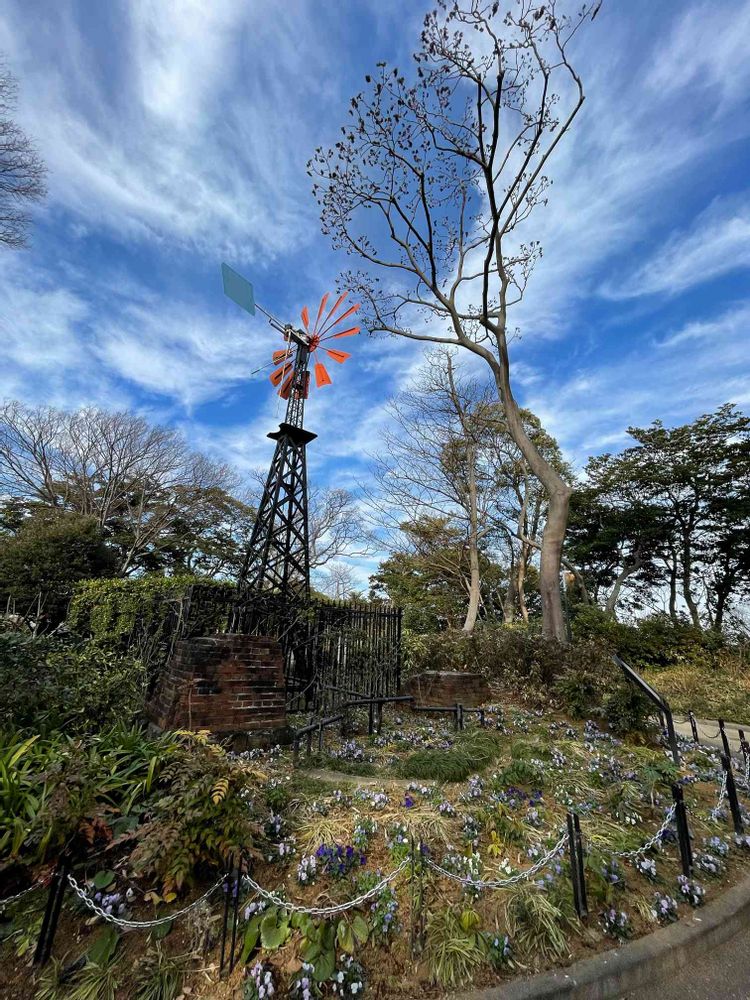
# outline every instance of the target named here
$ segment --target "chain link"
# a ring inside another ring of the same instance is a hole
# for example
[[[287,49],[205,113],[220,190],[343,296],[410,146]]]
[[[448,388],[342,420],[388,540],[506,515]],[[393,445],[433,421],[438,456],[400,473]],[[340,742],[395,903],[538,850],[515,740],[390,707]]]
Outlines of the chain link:
[[[710,811],[710,819],[716,819],[722,807],[722,804],[726,793],[727,783],[727,773],[723,771],[722,779],[716,806]]]
[[[0,912],[7,906],[24,897],[44,884],[43,881],[39,881],[14,895],[0,899]]]
[[[243,875],[243,881],[251,886],[256,893],[278,906],[292,912],[304,913],[313,916],[324,916],[336,914],[359,906],[377,894],[397,876],[412,860],[410,856],[402,861],[397,868],[386,876],[375,886],[355,899],[336,905],[328,907],[307,907],[294,904],[263,888],[248,875]]]
[[[92,912],[107,922],[120,927],[131,929],[145,929],[160,926],[179,918],[197,907],[216,891],[225,881],[224,876],[219,880],[200,897],[181,910],[167,916],[147,921],[136,921],[118,917],[105,911],[92,899],[88,895],[72,875],[68,875],[68,881],[75,893]]]
[[[425,859],[427,866],[447,878],[465,885],[480,889],[489,888],[496,889],[505,888],[527,879],[531,878],[549,864],[553,858],[561,852],[568,840],[568,833],[565,831],[555,846],[545,855],[536,862],[533,866],[506,879],[498,880],[481,880],[463,876],[448,871],[428,858]]]
[[[658,843],[662,835],[672,822],[676,811],[676,805],[673,804],[669,809],[661,826],[651,838],[640,847],[634,850],[619,852],[613,852],[614,856],[626,859],[635,858],[645,853]]]

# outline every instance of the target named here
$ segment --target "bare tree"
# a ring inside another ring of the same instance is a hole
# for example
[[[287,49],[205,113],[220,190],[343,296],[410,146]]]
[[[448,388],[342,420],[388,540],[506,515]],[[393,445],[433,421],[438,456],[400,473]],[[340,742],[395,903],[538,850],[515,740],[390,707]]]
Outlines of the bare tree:
[[[208,491],[231,490],[236,486],[236,479],[228,466],[214,463],[204,456],[190,451],[180,433],[172,428],[150,426],[144,419],[125,412],[111,412],[89,407],[71,413],[48,407],[29,408],[15,401],[0,406],[0,490],[12,497],[28,499],[42,506],[93,516],[121,553],[119,571],[124,574],[137,569],[150,551],[175,541],[171,530],[177,518],[189,524],[192,515],[203,511]]]
[[[546,201],[548,181],[543,171],[583,105],[583,83],[568,58],[569,43],[584,22],[595,17],[602,0],[583,5],[573,17],[560,14],[555,0],[545,3],[517,0],[506,15],[499,15],[499,2],[439,0],[437,9],[426,16],[416,63],[416,81],[408,83],[399,70],[380,62],[375,79],[367,78],[368,89],[351,99],[350,122],[333,148],[317,150],[309,165],[325,231],[337,246],[358,258],[366,270],[346,272],[341,281],[363,298],[365,323],[370,329],[416,340],[456,345],[484,358],[491,371],[511,435],[546,492],[549,508],[541,548],[540,591],[545,634],[565,640],[559,573],[571,488],[527,435],[513,391],[508,347],[510,310],[522,297],[541,246],[521,231],[535,208]]]
[[[45,180],[46,168],[36,150],[33,142],[13,120],[17,105],[18,86],[14,76],[0,63],[0,243],[15,249],[27,246],[30,220],[27,208],[29,203],[41,200],[46,194]]]
[[[322,590],[328,596],[336,600],[343,600],[349,598],[356,590],[356,582],[352,568],[342,562],[332,562],[323,575]]]
[[[311,569],[319,569],[327,565],[333,560],[343,556],[351,558],[367,555],[371,549],[356,498],[352,492],[342,488],[319,489],[315,488],[308,490],[310,563]]]
[[[488,508],[496,501],[490,464],[481,453],[487,441],[487,427],[483,418],[489,404],[487,390],[475,379],[463,377],[456,371],[450,350],[439,350],[430,355],[416,377],[412,388],[390,401],[388,409],[394,427],[383,434],[384,452],[375,458],[373,470],[375,487],[365,489],[367,506],[377,523],[387,529],[398,530],[404,520],[415,522],[426,516],[444,518],[464,536],[465,559],[460,562],[469,573],[458,572],[466,590],[467,604],[463,630],[471,633],[477,620],[481,597],[480,551],[492,527]]]

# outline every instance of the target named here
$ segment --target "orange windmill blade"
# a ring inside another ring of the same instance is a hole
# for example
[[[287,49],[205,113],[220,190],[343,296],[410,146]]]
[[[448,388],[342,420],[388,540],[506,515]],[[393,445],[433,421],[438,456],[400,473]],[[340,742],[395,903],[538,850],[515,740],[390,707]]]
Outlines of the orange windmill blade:
[[[314,362],[313,369],[316,387],[320,388],[333,383],[329,372],[322,362],[313,357],[319,349],[335,362],[341,365],[351,357],[350,353],[332,348],[321,346],[324,341],[356,335],[360,332],[360,327],[356,326],[340,329],[341,324],[359,310],[360,305],[356,304],[340,312],[349,292],[343,292],[326,314],[325,310],[331,293],[326,293],[321,299],[314,322],[311,324],[311,313],[306,305],[301,311],[301,319],[305,333],[308,339],[308,354]],[[277,366],[269,378],[282,398],[288,398],[292,387],[294,365],[291,354],[291,345],[284,350],[273,351],[273,363]]]

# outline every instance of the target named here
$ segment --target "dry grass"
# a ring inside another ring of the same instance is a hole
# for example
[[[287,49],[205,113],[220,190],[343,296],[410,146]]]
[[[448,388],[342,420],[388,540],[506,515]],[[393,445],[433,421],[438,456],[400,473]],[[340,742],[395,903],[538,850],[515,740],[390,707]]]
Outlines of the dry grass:
[[[669,702],[673,710],[684,713],[691,710],[700,718],[721,718],[740,723],[750,723],[750,671],[734,661],[731,665],[713,668],[681,665],[646,672],[646,678]]]

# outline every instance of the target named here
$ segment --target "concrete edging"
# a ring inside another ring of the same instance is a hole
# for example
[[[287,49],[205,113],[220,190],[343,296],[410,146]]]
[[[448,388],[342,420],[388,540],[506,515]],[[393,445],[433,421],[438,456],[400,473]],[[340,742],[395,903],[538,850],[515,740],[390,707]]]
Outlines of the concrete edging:
[[[690,917],[663,928],[622,947],[610,950],[562,969],[471,993],[450,994],[463,1000],[556,1000],[613,1000],[635,990],[654,985],[685,968],[687,962],[724,943],[750,924],[750,875],[725,893],[719,899],[693,912]]]

